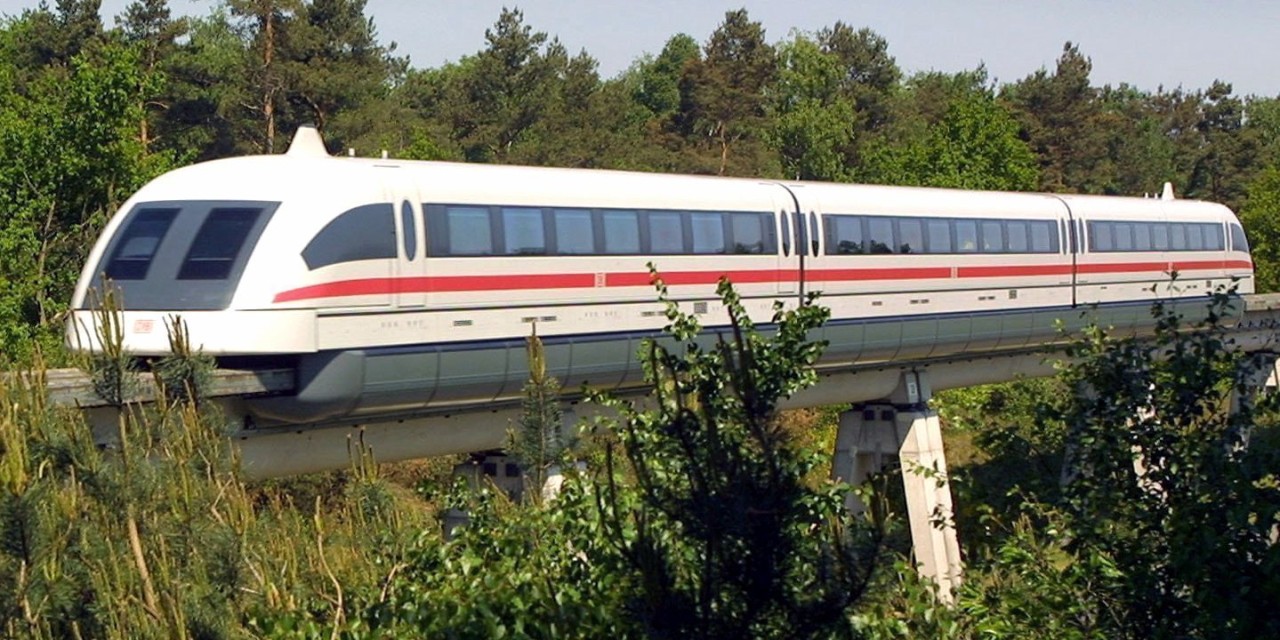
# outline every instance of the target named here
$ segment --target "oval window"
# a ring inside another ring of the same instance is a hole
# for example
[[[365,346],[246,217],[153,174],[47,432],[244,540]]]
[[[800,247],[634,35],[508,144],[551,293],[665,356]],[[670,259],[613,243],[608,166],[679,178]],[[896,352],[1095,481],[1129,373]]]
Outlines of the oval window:
[[[408,260],[413,260],[416,256],[416,247],[417,241],[413,210],[412,205],[407,201],[403,201],[401,207],[402,229],[405,255]]]

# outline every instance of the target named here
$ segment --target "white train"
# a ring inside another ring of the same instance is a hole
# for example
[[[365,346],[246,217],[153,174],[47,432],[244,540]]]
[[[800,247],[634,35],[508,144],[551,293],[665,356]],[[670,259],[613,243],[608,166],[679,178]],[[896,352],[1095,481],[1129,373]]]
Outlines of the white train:
[[[1142,324],[1154,297],[1195,297],[1236,280],[1240,293],[1252,293],[1252,267],[1244,232],[1232,212],[1217,204],[1171,199],[1005,193],[330,157],[315,130],[302,129],[286,155],[220,160],[186,167],[158,177],[125,203],[94,246],[75,292],[66,338],[73,349],[96,348],[91,306],[107,280],[122,296],[126,348],[144,357],[167,352],[166,317],[180,314],[203,351],[239,365],[260,363],[298,367],[297,394],[251,401],[251,412],[265,422],[316,423],[374,412],[478,405],[515,396],[527,378],[523,340],[536,328],[546,343],[550,368],[567,386],[617,387],[639,380],[636,347],[666,324],[645,265],[654,262],[675,296],[714,326],[724,320],[713,290],[721,275],[733,280],[752,312],[766,320],[773,299],[797,300],[816,290],[833,315],[823,333],[829,362],[932,358],[1030,346],[1055,336],[1055,321],[1079,321],[1081,305],[1096,305],[1097,320],[1121,327]]]

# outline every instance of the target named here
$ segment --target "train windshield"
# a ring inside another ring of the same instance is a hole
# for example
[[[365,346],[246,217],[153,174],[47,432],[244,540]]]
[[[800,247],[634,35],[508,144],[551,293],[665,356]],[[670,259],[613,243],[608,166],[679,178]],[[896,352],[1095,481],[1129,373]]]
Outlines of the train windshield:
[[[278,206],[279,202],[233,201],[163,201],[137,204],[126,216],[95,269],[94,290],[104,291],[104,276],[121,296],[123,308],[138,310],[218,310],[228,306],[247,260],[262,231]]]

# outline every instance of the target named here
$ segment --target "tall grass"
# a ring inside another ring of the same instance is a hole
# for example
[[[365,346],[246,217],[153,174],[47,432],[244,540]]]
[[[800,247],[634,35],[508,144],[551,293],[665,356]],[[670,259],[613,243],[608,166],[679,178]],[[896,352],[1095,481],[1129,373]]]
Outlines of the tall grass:
[[[0,379],[0,634],[5,638],[224,638],[269,635],[328,635],[327,630],[349,627],[346,612],[352,602],[377,600],[400,552],[412,541],[437,530],[428,504],[384,481],[367,459],[322,484],[295,483],[247,484],[238,476],[236,456],[219,413],[198,401],[197,387],[181,380],[199,373],[200,362],[178,362],[159,369],[183,375],[161,382],[183,389],[147,406],[120,401],[116,442],[100,447],[80,412],[48,403],[41,370]],[[298,487],[312,489],[304,500],[295,499]]]

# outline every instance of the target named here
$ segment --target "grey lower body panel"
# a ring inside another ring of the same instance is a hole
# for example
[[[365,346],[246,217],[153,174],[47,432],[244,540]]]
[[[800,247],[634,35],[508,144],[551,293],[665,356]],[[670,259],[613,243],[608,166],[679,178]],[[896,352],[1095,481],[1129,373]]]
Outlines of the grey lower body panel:
[[[529,377],[525,338],[470,343],[445,343],[325,352],[304,356],[298,364],[295,394],[248,400],[249,411],[267,423],[312,424],[372,415],[459,410],[517,398]],[[922,362],[937,358],[1025,349],[1056,342],[1090,324],[1111,328],[1120,336],[1153,327],[1150,301],[1093,306],[1013,309],[1005,311],[862,318],[832,320],[814,332],[813,339],[828,342],[822,361],[825,368],[871,362]],[[642,382],[642,361],[637,352],[646,339],[658,338],[660,344],[671,340],[648,332],[610,333],[543,337],[548,373],[558,379],[566,391],[574,394],[585,385],[602,391],[634,387]],[[1190,317],[1202,317],[1207,310],[1206,298],[1176,300],[1177,309]],[[700,339],[710,343],[728,327],[708,327]]]

